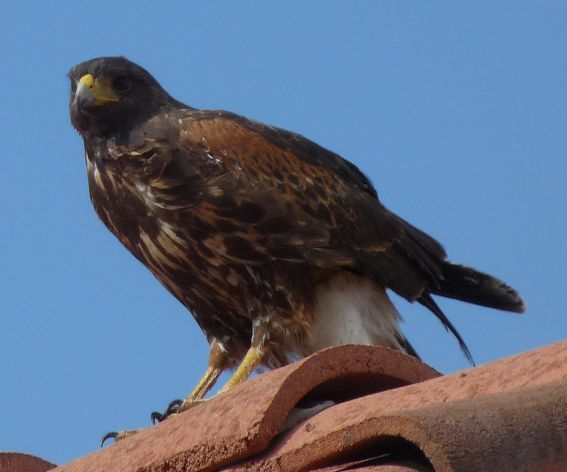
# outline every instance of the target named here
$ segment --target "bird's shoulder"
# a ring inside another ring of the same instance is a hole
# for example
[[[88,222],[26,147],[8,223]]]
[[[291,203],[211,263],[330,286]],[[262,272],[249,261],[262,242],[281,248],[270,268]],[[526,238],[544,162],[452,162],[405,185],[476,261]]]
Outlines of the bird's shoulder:
[[[283,182],[292,186],[297,184],[303,189],[308,188],[317,182],[328,185],[341,185],[377,198],[377,193],[370,181],[355,165],[340,156],[297,133],[262,123],[224,110],[198,110],[188,109],[179,120],[181,146],[193,152],[203,153],[219,160],[231,171],[251,172],[253,178],[261,178],[268,183],[278,186]]]

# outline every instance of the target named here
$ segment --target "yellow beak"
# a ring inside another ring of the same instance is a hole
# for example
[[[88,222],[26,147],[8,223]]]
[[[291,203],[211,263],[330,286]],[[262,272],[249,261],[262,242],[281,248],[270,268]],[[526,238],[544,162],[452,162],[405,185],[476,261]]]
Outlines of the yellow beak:
[[[102,80],[97,80],[90,74],[86,74],[79,79],[75,95],[75,100],[78,102],[89,102],[97,105],[101,105],[112,102],[116,102],[119,100],[119,96],[114,92],[109,84]]]

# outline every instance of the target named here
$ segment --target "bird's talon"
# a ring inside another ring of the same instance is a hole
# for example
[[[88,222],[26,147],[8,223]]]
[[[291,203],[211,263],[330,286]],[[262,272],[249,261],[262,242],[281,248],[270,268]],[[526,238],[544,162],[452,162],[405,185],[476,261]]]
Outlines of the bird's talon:
[[[100,445],[101,449],[103,447],[105,442],[109,439],[114,439],[116,442],[116,438],[118,434],[118,432],[108,432],[102,437]]]
[[[182,404],[184,400],[176,399],[169,403],[163,413],[155,412],[151,412],[151,420],[154,425],[160,423],[168,418],[168,417],[177,413],[179,408]]]
[[[166,417],[172,414],[178,413],[178,411],[181,406],[184,402],[184,400],[176,399],[169,403],[165,412],[164,415]]]
[[[127,431],[111,432],[107,433],[102,437],[100,446],[101,448],[103,447],[105,442],[109,439],[114,439],[115,443],[116,443],[124,439],[137,433],[139,431],[135,430],[125,430]]]

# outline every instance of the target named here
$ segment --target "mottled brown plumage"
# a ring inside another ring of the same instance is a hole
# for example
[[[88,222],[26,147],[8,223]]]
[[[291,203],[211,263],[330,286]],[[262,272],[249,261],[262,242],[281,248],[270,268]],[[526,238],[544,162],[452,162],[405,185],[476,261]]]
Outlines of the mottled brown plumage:
[[[145,70],[123,58],[97,58],[72,68],[71,118],[84,139],[90,194],[98,216],[118,238],[194,316],[213,348],[217,370],[237,365],[253,347],[257,355],[248,370],[261,363],[275,367],[314,350],[309,340],[321,314],[318,305],[327,292],[343,287],[362,287],[393,325],[370,342],[384,344],[416,355],[397,327],[398,316],[383,292],[388,288],[410,301],[417,301],[428,307],[459,340],[464,350],[468,352],[461,338],[430,296],[437,294],[511,311],[523,311],[523,302],[512,289],[491,276],[448,262],[441,244],[384,208],[370,182],[354,165],[300,135],[265,125],[228,112],[195,110],[171,98]]]

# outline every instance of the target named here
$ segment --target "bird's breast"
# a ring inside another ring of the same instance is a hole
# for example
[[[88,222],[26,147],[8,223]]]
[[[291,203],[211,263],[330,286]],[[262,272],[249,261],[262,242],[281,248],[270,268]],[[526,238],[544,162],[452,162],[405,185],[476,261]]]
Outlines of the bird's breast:
[[[87,157],[87,168],[91,200],[99,217],[108,228],[133,255],[138,259],[184,304],[193,311],[211,311],[211,304],[219,305],[215,310],[246,311],[246,300],[236,300],[236,294],[242,294],[242,286],[254,280],[253,274],[245,267],[232,267],[222,259],[223,244],[222,239],[215,236],[214,228],[197,213],[198,207],[187,198],[176,198],[174,189],[162,180],[116,167],[111,161],[102,163]]]

